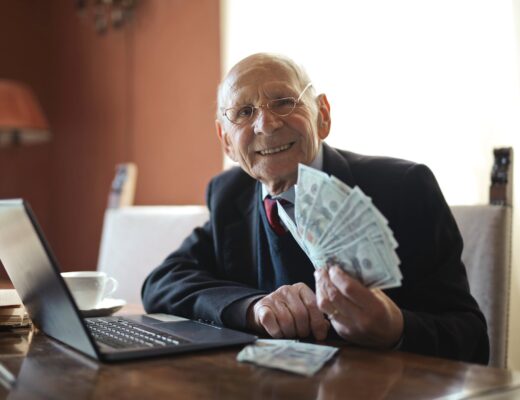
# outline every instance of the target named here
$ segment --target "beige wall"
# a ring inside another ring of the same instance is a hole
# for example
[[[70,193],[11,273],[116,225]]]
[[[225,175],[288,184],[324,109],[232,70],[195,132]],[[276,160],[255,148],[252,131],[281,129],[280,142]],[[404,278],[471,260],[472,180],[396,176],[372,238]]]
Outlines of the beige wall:
[[[136,195],[136,204],[172,204],[203,203],[205,186],[210,177],[221,170],[222,160],[214,130],[214,102],[216,87],[220,77],[219,2],[214,0],[140,1],[132,22],[119,30],[112,30],[104,35],[97,35],[88,16],[78,17],[73,0],[18,0],[0,3],[0,55],[0,77],[20,79],[34,88],[48,117],[54,136],[52,143],[42,146],[0,150],[0,198],[24,196],[32,203],[56,254],[64,269],[95,268],[106,201],[116,163],[131,161],[137,163],[139,170]]]

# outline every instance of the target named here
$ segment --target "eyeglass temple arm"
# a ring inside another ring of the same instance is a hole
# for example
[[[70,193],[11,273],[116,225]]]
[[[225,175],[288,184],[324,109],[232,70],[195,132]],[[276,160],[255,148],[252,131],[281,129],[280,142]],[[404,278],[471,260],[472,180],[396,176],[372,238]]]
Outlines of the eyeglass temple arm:
[[[312,86],[312,82],[309,82],[305,87],[299,96],[297,100],[297,102],[299,102],[307,90],[308,88]]]

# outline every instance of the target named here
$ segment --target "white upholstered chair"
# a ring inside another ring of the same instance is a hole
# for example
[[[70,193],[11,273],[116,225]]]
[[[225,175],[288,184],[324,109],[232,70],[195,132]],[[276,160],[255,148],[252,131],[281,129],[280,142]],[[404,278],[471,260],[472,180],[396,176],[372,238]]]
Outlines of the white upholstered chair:
[[[452,206],[451,208],[462,235],[464,243],[462,258],[466,268],[471,291],[479,304],[487,320],[490,343],[490,360],[489,365],[497,367],[506,367],[507,355],[511,262],[511,225],[512,211],[510,206],[490,205],[476,205],[474,206]]]
[[[208,219],[208,211],[205,206],[137,206],[107,209],[105,215],[97,270],[105,272],[118,280],[119,286],[112,297],[121,298],[132,304],[141,304],[140,288],[149,272],[158,265],[174,250],[179,247],[182,242],[196,226],[202,226]]]
[[[452,206],[451,208],[462,235],[464,243],[462,258],[466,268],[471,291],[479,304],[487,320],[490,343],[490,366],[501,367],[507,366],[511,273],[511,248],[512,238],[513,148],[496,148],[494,152],[494,163],[491,173],[491,182],[489,194],[489,205],[459,206]]]

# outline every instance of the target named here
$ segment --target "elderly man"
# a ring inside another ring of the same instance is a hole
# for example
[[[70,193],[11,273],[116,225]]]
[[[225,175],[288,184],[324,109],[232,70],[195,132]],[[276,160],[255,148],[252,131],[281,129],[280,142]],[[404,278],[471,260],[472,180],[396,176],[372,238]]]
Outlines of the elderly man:
[[[323,341],[331,333],[350,343],[377,348],[395,349],[482,363],[488,360],[489,347],[485,320],[469,290],[465,269],[461,261],[462,240],[450,211],[430,170],[425,166],[402,160],[380,157],[369,157],[331,148],[323,142],[331,128],[330,107],[325,94],[316,95],[305,72],[289,58],[267,54],[256,54],[246,58],[233,67],[219,87],[216,129],[225,153],[240,165],[214,178],[208,186],[206,198],[211,218],[204,226],[195,230],[146,280],[143,287],[143,302],[148,312],[164,312],[268,335],[275,338],[310,337]],[[285,211],[291,212],[299,162],[336,176],[351,187],[358,185],[387,219],[397,241],[403,279],[401,287],[387,290],[368,289],[336,266],[326,267],[316,271],[293,237],[283,229],[271,204],[273,198],[283,199]]]

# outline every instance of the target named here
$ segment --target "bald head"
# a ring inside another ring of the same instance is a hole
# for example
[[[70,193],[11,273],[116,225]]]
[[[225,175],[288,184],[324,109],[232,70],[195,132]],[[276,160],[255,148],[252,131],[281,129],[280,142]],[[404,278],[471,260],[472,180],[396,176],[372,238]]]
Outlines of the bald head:
[[[288,57],[281,55],[269,53],[256,53],[243,59],[233,66],[218,87],[217,100],[217,118],[222,120],[222,111],[233,102],[233,94],[244,84],[251,75],[258,74],[268,71],[276,71],[280,80],[284,80],[298,88],[301,92],[310,81],[311,82],[305,70]],[[306,92],[304,96],[307,98],[314,98],[315,94],[314,90],[311,86]]]

